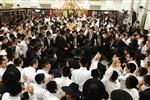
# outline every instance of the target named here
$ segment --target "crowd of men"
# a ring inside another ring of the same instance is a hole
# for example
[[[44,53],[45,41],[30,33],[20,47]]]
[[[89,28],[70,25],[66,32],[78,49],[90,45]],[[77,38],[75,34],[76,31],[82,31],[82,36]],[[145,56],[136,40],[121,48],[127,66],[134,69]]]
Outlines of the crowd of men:
[[[149,100],[150,94],[150,30],[141,30],[139,21],[135,20],[135,12],[132,10],[130,14],[125,14],[118,23],[114,23],[115,19],[113,17],[107,16],[103,19],[99,16],[88,16],[72,17],[68,18],[63,16],[52,16],[54,17],[44,16],[34,17],[31,19],[28,17],[24,20],[13,25],[8,25],[4,22],[0,32],[0,92],[1,100],[27,100],[25,99],[34,100],[103,100]]]

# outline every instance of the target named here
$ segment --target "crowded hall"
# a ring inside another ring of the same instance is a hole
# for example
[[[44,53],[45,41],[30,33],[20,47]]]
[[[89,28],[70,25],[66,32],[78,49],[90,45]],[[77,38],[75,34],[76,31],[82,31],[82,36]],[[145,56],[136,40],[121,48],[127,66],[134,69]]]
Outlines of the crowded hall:
[[[150,0],[0,0],[0,100],[150,100]]]

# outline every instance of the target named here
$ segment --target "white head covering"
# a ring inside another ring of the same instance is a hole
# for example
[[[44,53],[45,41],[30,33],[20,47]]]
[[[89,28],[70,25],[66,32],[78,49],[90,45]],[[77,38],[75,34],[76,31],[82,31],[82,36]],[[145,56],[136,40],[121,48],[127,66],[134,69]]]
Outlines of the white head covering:
[[[1,50],[0,53],[0,55],[4,55],[3,56],[7,55],[7,54],[6,50]]]

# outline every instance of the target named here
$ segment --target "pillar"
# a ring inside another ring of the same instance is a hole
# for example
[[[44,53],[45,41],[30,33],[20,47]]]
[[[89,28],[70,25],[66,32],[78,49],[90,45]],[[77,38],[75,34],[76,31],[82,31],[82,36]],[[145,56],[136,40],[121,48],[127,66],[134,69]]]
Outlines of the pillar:
[[[149,5],[150,1],[148,0],[147,1],[146,9],[148,9],[149,11],[145,10],[147,15],[144,28],[144,29],[148,30],[146,29],[150,29],[150,7],[150,3]]]

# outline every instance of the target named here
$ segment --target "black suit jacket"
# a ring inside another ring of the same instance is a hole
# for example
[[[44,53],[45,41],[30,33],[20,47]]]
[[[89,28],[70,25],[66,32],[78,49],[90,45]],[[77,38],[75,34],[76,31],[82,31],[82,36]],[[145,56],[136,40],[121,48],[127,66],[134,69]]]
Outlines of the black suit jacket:
[[[58,61],[62,62],[66,59],[67,55],[67,50],[64,49],[67,48],[68,48],[67,41],[68,40],[66,40],[61,36],[57,36],[56,41],[57,53]]]
[[[29,44],[28,49],[26,55],[27,56],[25,65],[23,66],[25,67],[30,66],[31,62],[33,58],[37,59],[39,63],[39,67],[41,64],[41,62],[42,56],[35,52],[34,48],[32,48]]]
[[[48,49],[51,45],[51,41],[50,39],[48,43],[48,38],[46,36],[44,39],[44,46],[47,46]]]
[[[87,39],[90,41],[90,46],[93,46],[94,48],[95,41],[95,39],[97,43],[97,35],[94,31],[92,34],[92,36],[91,40],[89,40],[90,36],[90,33],[88,31],[86,38]]]
[[[68,38],[69,49],[72,50],[74,49],[74,41],[75,37],[71,36],[73,35],[71,33]]]
[[[140,93],[140,99],[138,100],[150,100],[150,88],[149,88],[145,90],[140,92],[139,95]]]
[[[25,67],[29,66],[31,62],[35,55],[33,54],[35,54],[35,50],[33,49],[34,48],[29,45],[28,46],[28,49],[26,53],[26,60],[24,66]]]
[[[85,45],[84,42],[86,38],[84,35],[78,35],[77,38],[77,44],[78,42],[77,46],[79,47],[83,47]]]

